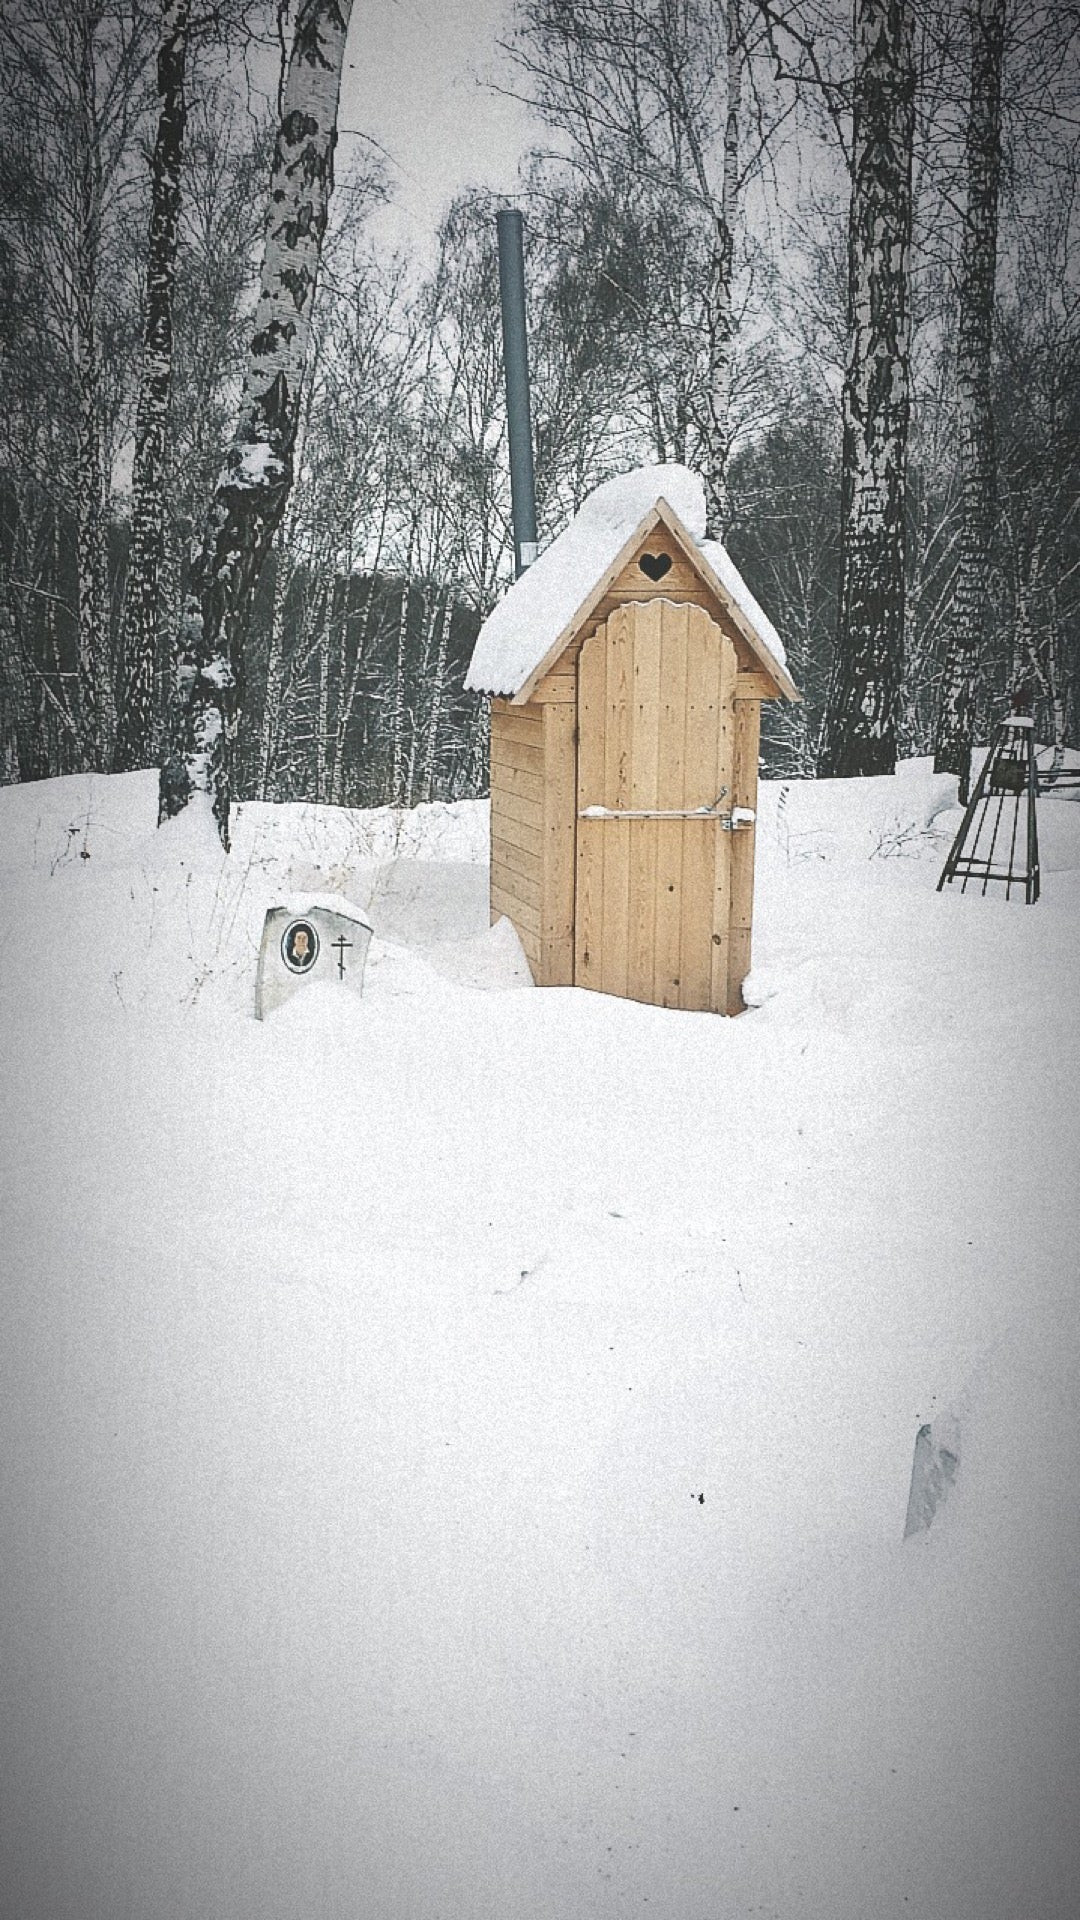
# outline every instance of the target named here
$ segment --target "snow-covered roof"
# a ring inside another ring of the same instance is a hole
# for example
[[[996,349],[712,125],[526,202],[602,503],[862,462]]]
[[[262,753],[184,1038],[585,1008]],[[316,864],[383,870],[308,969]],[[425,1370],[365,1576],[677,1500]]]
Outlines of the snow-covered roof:
[[[721,542],[704,540],[706,513],[704,488],[700,477],[682,464],[643,466],[603,483],[587,497],[575,517],[506,593],[479,630],[465,684],[469,689],[512,697],[518,694],[584,611],[596,589],[653,510],[662,505],[677,522],[689,548],[753,632],[766,666],[775,666],[788,687],[785,651],[780,637]]]

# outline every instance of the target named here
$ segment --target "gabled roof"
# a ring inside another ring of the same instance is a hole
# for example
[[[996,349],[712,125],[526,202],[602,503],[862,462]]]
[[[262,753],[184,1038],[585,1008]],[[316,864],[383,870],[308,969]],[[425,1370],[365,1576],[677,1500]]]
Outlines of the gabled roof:
[[[465,684],[469,688],[524,701],[594,611],[620,573],[659,525],[731,620],[764,673],[789,700],[801,698],[786,670],[783,643],[721,543],[704,541],[705,505],[701,479],[684,467],[671,465],[639,469],[605,484],[588,497],[576,517],[508,591],[479,631]]]

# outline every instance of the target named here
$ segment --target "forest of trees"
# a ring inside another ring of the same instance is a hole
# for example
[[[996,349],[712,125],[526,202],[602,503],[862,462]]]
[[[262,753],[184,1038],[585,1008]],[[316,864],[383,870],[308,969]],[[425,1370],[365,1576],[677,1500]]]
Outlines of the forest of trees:
[[[377,209],[390,193],[386,166],[361,139],[333,153],[337,90],[350,7],[345,0],[11,0],[4,8],[0,124],[0,781],[165,764],[166,811],[181,804],[203,762],[210,790],[246,797],[399,805],[484,792],[486,712],[461,686],[476,628],[513,575],[493,198],[467,188],[446,206],[431,253],[415,260],[381,243]],[[531,106],[537,141],[522,165],[538,517],[543,545],[598,482],[641,461],[684,461],[703,473],[710,520],[783,636],[804,704],[767,713],[763,753],[767,776],[890,772],[898,755],[929,753],[965,781],[971,748],[1021,679],[1033,689],[1040,738],[1059,750],[1080,736],[1080,14],[1049,0],[594,0],[508,0],[500,85]]]

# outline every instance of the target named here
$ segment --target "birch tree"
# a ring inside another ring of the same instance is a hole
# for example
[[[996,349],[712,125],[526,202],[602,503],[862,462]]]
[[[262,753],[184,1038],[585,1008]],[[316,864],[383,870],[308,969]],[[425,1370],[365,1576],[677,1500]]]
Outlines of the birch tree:
[[[57,505],[73,516],[76,571],[76,658],[80,761],[105,771],[110,763],[115,720],[108,558],[108,533],[112,461],[125,372],[122,351],[104,351],[106,332],[123,342],[128,288],[120,240],[132,149],[144,117],[151,25],[143,0],[13,0],[3,9],[1,37],[5,107],[2,141],[5,176],[11,166],[25,176],[12,202],[8,181],[0,198],[0,223],[21,267],[55,370],[48,399],[54,471],[49,475]]]
[[[842,404],[843,432],[841,499],[842,560],[838,629],[818,769],[823,776],[876,775],[895,771],[905,618],[905,491],[910,392],[909,345],[909,291],[915,79],[911,9],[906,0],[854,0],[855,81],[848,244],[848,345]]]
[[[307,359],[294,461],[298,473],[274,545],[274,607],[268,637],[255,637],[251,650],[252,692],[262,683],[263,699],[252,698],[241,726],[241,764],[252,769],[254,790],[263,798],[273,797],[276,761],[287,733],[293,730],[309,667],[313,663],[319,680],[314,725],[318,792],[333,792],[351,706],[359,685],[360,663],[349,659],[349,643],[363,627],[340,611],[349,601],[347,582],[359,564],[380,553],[389,507],[383,488],[389,480],[387,439],[403,372],[398,330],[399,273],[381,274],[372,255],[366,228],[371,208],[385,192],[380,168],[354,165],[335,191],[334,217],[325,239]],[[322,610],[313,626],[306,614],[315,606]]]
[[[935,771],[958,774],[962,801],[968,797],[980,648],[990,611],[990,588],[996,492],[996,457],[993,400],[992,347],[997,254],[1005,0],[973,0],[967,11],[970,40],[970,91],[965,143],[966,193],[958,269],[956,363],[957,456],[961,509],[958,559],[935,745]]]
[[[188,0],[163,0],[157,79],[160,108],[151,166],[151,206],[149,226],[142,377],[137,411],[132,482],[131,536],[121,633],[121,700],[114,766],[120,771],[149,764],[154,754],[156,725],[156,668],[159,649],[159,578],[164,558],[165,499],[165,458],[173,364],[173,298],[175,285],[182,160],[187,107],[185,89],[190,9]]]
[[[260,290],[237,425],[209,511],[201,545],[192,565],[182,618],[168,744],[160,779],[159,819],[181,813],[196,792],[209,796],[223,845],[228,849],[233,757],[244,636],[260,571],[289,496],[302,381],[317,277],[332,184],[339,90],[352,0],[301,0],[283,91],[281,120],[276,139]]]
[[[76,476],[78,579],[79,688],[88,749],[92,764],[107,769],[111,758],[115,721],[108,624],[108,581],[106,535],[106,481],[102,427],[102,374],[98,306],[98,264],[101,246],[103,186],[100,144],[97,127],[96,37],[101,23],[101,9],[89,0],[81,0],[72,17],[75,46],[75,114],[76,165],[74,179],[76,199],[75,344],[79,410]]]

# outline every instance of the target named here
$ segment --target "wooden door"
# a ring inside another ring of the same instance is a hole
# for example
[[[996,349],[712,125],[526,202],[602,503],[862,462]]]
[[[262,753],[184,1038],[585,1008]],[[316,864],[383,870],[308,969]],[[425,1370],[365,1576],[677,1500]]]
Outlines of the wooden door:
[[[733,645],[702,608],[659,601],[620,607],[583,643],[578,670],[577,860],[575,948],[575,984],[658,1005],[723,1012],[727,1008],[732,835],[724,827],[732,805],[736,658]]]

